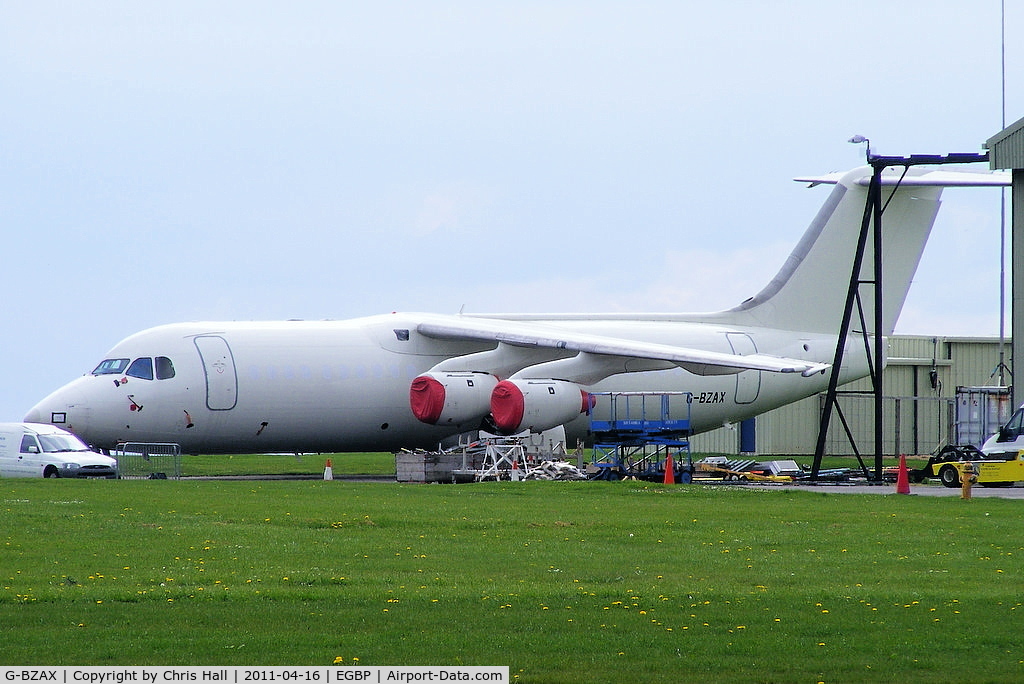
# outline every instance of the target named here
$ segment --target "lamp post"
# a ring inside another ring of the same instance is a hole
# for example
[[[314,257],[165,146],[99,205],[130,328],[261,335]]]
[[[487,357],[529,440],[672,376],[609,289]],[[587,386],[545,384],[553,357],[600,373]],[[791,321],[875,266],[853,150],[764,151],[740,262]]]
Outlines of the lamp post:
[[[862,135],[857,134],[850,138],[847,142],[854,144],[867,143],[866,152],[866,159],[870,164],[871,156],[870,139]]]

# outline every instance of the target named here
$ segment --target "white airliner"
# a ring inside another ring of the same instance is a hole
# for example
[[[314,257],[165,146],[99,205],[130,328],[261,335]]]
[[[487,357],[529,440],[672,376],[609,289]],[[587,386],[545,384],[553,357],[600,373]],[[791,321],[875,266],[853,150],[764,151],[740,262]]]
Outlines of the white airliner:
[[[691,425],[694,434],[747,418],[823,391],[828,384],[863,215],[871,167],[805,180],[836,185],[781,270],[761,292],[724,312],[697,314],[445,315],[397,313],[344,321],[200,322],[161,326],[135,334],[116,345],[92,372],[53,392],[30,410],[24,420],[65,427],[96,448],[111,449],[121,442],[174,442],[186,453],[336,452],[437,446],[443,439],[484,427],[503,433],[538,432],[564,425],[569,444],[586,435],[593,392],[688,392],[693,394]],[[914,167],[897,183],[898,174],[885,174],[883,334],[891,335],[934,221],[943,186],[1007,185],[1006,174],[952,172]],[[867,353],[859,336],[852,336],[839,377],[846,382],[868,375]],[[871,297],[865,297],[866,321],[873,321]],[[865,259],[862,279],[871,280],[871,259]]]

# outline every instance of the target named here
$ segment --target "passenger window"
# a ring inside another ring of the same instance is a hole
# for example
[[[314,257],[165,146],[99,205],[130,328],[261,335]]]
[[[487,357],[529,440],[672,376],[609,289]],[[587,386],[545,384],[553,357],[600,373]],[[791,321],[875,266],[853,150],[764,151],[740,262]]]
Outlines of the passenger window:
[[[132,362],[126,373],[127,376],[142,379],[152,380],[154,376],[152,360],[150,357],[141,357]]]
[[[116,374],[121,374],[128,365],[130,359],[124,358],[118,359],[106,359],[99,364],[92,372],[93,375]]]
[[[23,453],[31,453],[36,454],[40,453],[40,448],[34,436],[30,435],[23,435],[20,452]]]
[[[159,380],[173,378],[175,375],[174,367],[170,359],[162,356],[155,357],[156,378]]]

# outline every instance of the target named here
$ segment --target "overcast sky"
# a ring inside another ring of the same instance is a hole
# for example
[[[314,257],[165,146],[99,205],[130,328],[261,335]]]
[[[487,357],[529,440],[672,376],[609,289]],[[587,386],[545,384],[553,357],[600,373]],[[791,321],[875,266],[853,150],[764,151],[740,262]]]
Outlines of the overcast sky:
[[[759,290],[777,270],[829,192],[792,182],[794,176],[849,169],[864,162],[864,146],[845,142],[854,134],[867,135],[878,154],[977,152],[1001,127],[1000,0],[813,2],[293,2],[0,2],[0,214],[3,222],[0,420],[16,420],[47,393],[89,370],[123,337],[150,326],[187,320],[338,319],[395,311],[707,311],[730,307]],[[994,336],[999,332],[999,190],[949,189],[897,333]],[[1024,7],[1007,7],[1007,124],[1024,116]]]

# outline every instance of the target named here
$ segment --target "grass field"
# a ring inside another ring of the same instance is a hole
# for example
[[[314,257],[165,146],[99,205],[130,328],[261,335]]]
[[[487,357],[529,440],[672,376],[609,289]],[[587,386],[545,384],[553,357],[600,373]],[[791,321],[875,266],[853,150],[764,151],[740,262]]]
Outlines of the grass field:
[[[324,481],[123,481],[7,480],[0,482],[0,663],[11,665],[324,665],[507,665],[519,682],[718,681],[1019,681],[1024,675],[1020,633],[1024,632],[1024,540],[1019,530],[1019,500],[843,494],[698,486],[667,487],[642,483],[491,483],[453,486]]]

